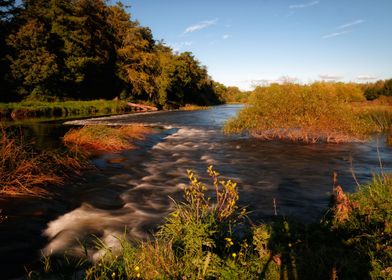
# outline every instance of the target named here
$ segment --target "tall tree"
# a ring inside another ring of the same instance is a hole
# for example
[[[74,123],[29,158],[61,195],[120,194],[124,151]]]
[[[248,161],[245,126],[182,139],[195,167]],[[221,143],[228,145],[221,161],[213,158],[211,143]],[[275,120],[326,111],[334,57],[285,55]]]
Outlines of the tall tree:
[[[55,86],[55,78],[59,71],[56,61],[56,56],[49,51],[48,46],[50,37],[48,33],[46,32],[44,24],[36,20],[32,19],[28,21],[20,28],[16,34],[12,34],[8,40],[9,45],[12,46],[17,55],[14,57],[10,58],[11,64],[12,75],[18,87],[18,92],[22,97],[33,96],[49,96],[53,93],[49,90]]]
[[[6,39],[10,33],[12,29],[14,13],[15,13],[15,0],[0,0],[0,101],[10,101],[12,97],[10,85],[7,76],[10,71],[8,62],[5,58],[8,53],[9,53],[9,49],[6,43]]]
[[[98,97],[111,97],[112,91],[110,90],[114,80],[115,51],[112,41],[112,34],[107,22],[107,7],[104,1],[98,0],[52,0],[48,1],[36,0],[24,0],[24,9],[21,16],[23,22],[17,33],[9,37],[9,44],[14,50],[14,54],[11,58],[11,65],[14,77],[19,87],[19,93],[24,96],[28,95],[48,97],[55,92],[55,96],[70,97],[80,99]],[[34,70],[39,63],[44,65],[38,72]],[[29,53],[29,58],[25,55]]]
[[[127,97],[143,99],[148,99],[155,102],[157,98],[157,94],[156,78],[159,74],[160,70],[158,58],[154,50],[155,46],[155,42],[150,29],[145,27],[140,26],[138,22],[131,21],[130,15],[125,12],[123,4],[118,4],[110,8],[112,9],[108,20],[112,27],[115,33],[117,57],[117,72],[118,76],[123,82],[124,88],[123,97]]]

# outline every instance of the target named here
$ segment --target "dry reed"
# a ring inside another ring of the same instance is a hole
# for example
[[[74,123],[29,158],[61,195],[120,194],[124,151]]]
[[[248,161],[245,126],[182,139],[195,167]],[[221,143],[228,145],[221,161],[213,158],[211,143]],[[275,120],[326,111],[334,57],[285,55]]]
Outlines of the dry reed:
[[[123,150],[131,149],[134,147],[133,142],[144,138],[144,135],[151,132],[150,128],[139,125],[132,125],[116,127],[112,127],[103,125],[91,125],[80,128],[72,129],[64,135],[64,143],[71,148],[79,152],[82,148],[90,152],[99,151],[117,152]]]
[[[26,142],[22,136],[10,136],[3,127],[0,133],[0,194],[10,196],[36,196],[45,197],[50,195],[50,192],[43,187],[49,185],[60,185],[64,183],[64,179],[68,174],[75,173],[87,166],[87,162],[81,158],[77,158],[71,155],[59,151],[49,152],[44,152],[36,151],[31,144]]]

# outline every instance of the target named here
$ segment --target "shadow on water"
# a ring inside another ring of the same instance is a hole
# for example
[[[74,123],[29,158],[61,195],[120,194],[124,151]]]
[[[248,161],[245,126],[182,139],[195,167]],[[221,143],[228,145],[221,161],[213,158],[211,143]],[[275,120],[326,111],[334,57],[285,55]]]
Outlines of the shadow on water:
[[[56,189],[57,195],[54,200],[31,199],[0,201],[0,209],[4,209],[9,219],[0,225],[1,254],[0,259],[1,270],[12,275],[21,272],[23,265],[37,259],[40,248],[46,253],[69,251],[81,254],[80,241],[87,240],[93,233],[111,246],[119,241],[114,236],[121,236],[125,229],[135,238],[146,238],[156,227],[172,207],[169,197],[181,199],[183,186],[187,184],[186,169],[193,169],[202,179],[209,183],[206,173],[207,165],[213,165],[223,176],[239,182],[240,204],[247,205],[252,212],[250,217],[255,221],[270,220],[274,212],[272,202],[275,197],[279,215],[291,215],[306,223],[317,221],[328,204],[328,198],[332,188],[332,172],[336,170],[339,174],[339,183],[343,185],[346,191],[354,191],[355,183],[351,173],[351,158],[359,182],[370,181],[372,171],[379,171],[376,142],[333,145],[328,144],[310,145],[257,141],[244,136],[228,136],[222,134],[221,129],[224,122],[242,107],[237,105],[224,105],[209,110],[186,112],[161,112],[150,114],[129,115],[95,120],[89,122],[112,124],[144,123],[152,126],[163,127],[144,141],[137,143],[137,149],[116,154],[104,154],[92,160],[98,170],[85,173],[81,181]],[[40,145],[58,145],[57,140],[50,144],[48,139],[57,139],[62,136],[69,127],[65,126],[52,127],[43,125],[32,129],[43,137],[37,141]],[[381,157],[386,167],[391,166],[390,149],[379,140]],[[90,252],[96,257],[98,252]]]

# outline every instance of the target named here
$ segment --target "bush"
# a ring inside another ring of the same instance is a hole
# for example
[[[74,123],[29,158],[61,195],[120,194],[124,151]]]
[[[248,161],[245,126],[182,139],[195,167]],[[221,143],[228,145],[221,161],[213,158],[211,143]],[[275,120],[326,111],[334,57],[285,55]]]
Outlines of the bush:
[[[361,140],[365,139],[367,134],[375,128],[373,126],[358,116],[348,102],[354,99],[354,97],[359,93],[355,90],[345,96],[338,93],[342,90],[342,86],[336,86],[324,83],[316,83],[309,86],[304,86],[293,84],[284,84],[282,85],[274,84],[268,87],[258,88],[255,91],[248,106],[238,114],[238,116],[228,121],[224,128],[225,133],[236,133],[247,132],[256,137],[266,140],[278,139],[304,142],[311,143],[322,141],[329,142],[343,142]]]

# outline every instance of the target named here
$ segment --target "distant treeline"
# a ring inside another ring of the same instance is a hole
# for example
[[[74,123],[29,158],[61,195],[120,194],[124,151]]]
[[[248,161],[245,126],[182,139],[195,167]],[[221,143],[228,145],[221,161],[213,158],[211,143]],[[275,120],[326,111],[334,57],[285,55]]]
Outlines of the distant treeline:
[[[207,105],[222,103],[227,90],[225,86],[213,81],[204,66],[189,52],[177,53],[160,41],[154,40],[151,29],[142,26],[127,13],[123,4],[110,5],[104,0],[23,0],[20,6],[15,6],[15,0],[0,0],[0,102],[6,102],[26,100],[40,100],[44,101],[61,100],[85,100],[102,98],[109,99],[118,98],[139,101],[147,101],[161,107],[168,107],[189,104]]]
[[[392,79],[387,79],[389,80],[380,80],[374,83],[360,84],[360,86],[362,89],[367,100],[372,100],[376,99],[381,96],[392,96]]]

